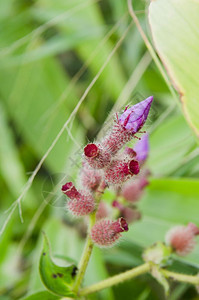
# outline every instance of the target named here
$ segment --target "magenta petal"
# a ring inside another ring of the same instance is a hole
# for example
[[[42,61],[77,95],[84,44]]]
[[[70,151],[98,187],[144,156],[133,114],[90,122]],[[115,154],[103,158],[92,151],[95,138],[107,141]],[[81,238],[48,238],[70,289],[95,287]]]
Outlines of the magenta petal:
[[[141,140],[140,140],[135,144],[134,149],[136,153],[136,159],[140,162],[142,162],[146,160],[148,156],[149,150],[149,143],[148,134],[146,134],[141,137]]]
[[[119,119],[119,123],[123,126],[133,134],[134,134],[140,130],[144,124],[148,116],[149,111],[153,100],[153,96],[151,96],[141,102],[133,106],[128,109],[121,115]]]

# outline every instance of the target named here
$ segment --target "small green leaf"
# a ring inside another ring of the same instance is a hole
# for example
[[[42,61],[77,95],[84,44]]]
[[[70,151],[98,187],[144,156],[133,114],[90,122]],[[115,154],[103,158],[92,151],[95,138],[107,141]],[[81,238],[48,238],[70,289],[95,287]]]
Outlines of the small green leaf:
[[[46,291],[43,291],[35,293],[23,298],[22,300],[36,300],[40,299],[45,300],[59,300],[60,298],[60,297],[50,293],[51,292]]]
[[[44,284],[49,290],[58,295],[62,296],[75,297],[75,295],[73,291],[72,290],[72,286],[74,282],[76,272],[77,268],[74,264],[67,267],[57,266],[53,261],[51,257],[50,250],[50,248],[48,240],[45,234],[44,235],[44,244],[42,253],[40,259],[40,273],[42,280]]]

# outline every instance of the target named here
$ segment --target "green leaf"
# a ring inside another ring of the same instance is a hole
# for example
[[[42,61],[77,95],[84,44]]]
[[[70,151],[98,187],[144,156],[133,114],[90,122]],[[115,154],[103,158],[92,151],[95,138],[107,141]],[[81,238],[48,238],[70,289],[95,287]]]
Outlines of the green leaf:
[[[199,70],[199,40],[198,36],[199,20],[198,16],[199,14],[199,2],[192,0],[189,1],[185,0],[177,1],[179,0],[158,0],[152,1],[149,7],[149,20],[155,47],[169,74],[173,82],[180,95],[184,113],[187,120],[194,131],[199,137],[199,88],[198,84]]]
[[[42,252],[40,259],[40,274],[43,282],[48,289],[54,293],[61,296],[75,297],[75,295],[72,290],[72,286],[74,282],[75,273],[76,271],[76,267],[75,265],[71,265],[67,267],[57,266],[52,260],[50,253],[50,249],[48,240],[45,234],[44,235],[44,244]]]
[[[57,296],[52,294],[47,291],[40,291],[42,292],[38,292],[30,295],[22,299],[23,300],[36,300],[40,299],[45,300],[57,300],[61,298]]]

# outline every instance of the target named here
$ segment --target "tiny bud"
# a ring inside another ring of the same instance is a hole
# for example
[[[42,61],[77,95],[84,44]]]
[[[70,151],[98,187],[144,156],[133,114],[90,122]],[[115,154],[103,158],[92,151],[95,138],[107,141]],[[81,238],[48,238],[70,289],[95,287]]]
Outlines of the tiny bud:
[[[110,165],[106,168],[104,172],[105,176],[105,181],[107,181],[109,185],[110,184],[114,185],[115,184],[121,184],[131,177],[133,175],[138,173],[139,171],[139,165],[137,161],[132,160],[128,162],[119,160],[113,160]]]
[[[138,174],[140,170],[138,161],[134,160],[131,160],[129,164],[129,170],[132,174],[137,175]]]
[[[99,152],[99,148],[95,144],[91,143],[92,144],[88,144],[84,149],[84,153],[86,157],[93,158],[97,156]]]
[[[65,194],[71,199],[75,199],[80,195],[76,188],[75,187],[72,182],[70,182],[66,183],[66,184],[62,186],[62,190],[64,194]]]
[[[91,168],[86,162],[84,164],[83,162],[83,167],[80,174],[80,179],[84,187],[85,187],[91,190],[96,190],[99,185],[101,181],[101,175],[99,170]]]
[[[143,254],[143,258],[145,262],[151,262],[157,265],[162,266],[166,265],[167,264],[171,254],[172,250],[170,246],[166,246],[165,244],[161,242],[157,242],[145,250]]]
[[[108,217],[110,212],[109,211],[107,204],[105,202],[101,201],[98,207],[96,214],[96,219],[98,220]]]
[[[99,246],[102,247],[108,247],[113,246],[116,242],[121,236],[121,232],[128,231],[128,225],[125,219],[124,218],[120,218],[116,221],[112,221],[107,219],[103,219],[97,222],[93,227],[91,231],[91,237],[94,243]]]
[[[199,230],[195,224],[191,223],[190,223],[186,226],[176,226],[167,232],[165,239],[167,244],[171,246],[178,255],[184,256],[190,253],[193,249],[195,245],[195,241],[194,238],[199,232]]]
[[[119,119],[119,124],[121,124],[125,129],[129,131],[133,134],[137,133],[142,127],[144,124],[148,116],[149,111],[153,100],[153,97],[151,96],[141,102],[129,108],[123,112]]]
[[[82,194],[82,192],[78,198],[79,199],[74,199],[68,202],[67,205],[68,210],[74,215],[77,216],[84,216],[89,214],[94,210],[95,206],[94,200],[92,196],[93,195],[87,194]]]
[[[111,155],[107,150],[102,148],[101,145],[98,144],[98,145],[91,143],[92,144],[88,144],[84,149],[84,155],[86,160],[91,167],[95,169],[101,169],[108,165],[110,163],[111,159]]]
[[[123,188],[122,186],[121,194],[127,201],[131,202],[135,202],[139,200],[142,197],[144,188],[149,184],[148,180],[144,177],[139,178],[133,179],[124,184]]]
[[[115,200],[112,202],[112,206],[118,209],[120,213],[120,216],[124,218],[127,222],[127,223],[131,223],[132,222],[140,219],[141,217],[141,213],[137,210],[133,208],[131,208],[127,206],[125,206],[120,203],[116,200]]]
[[[132,158],[136,157],[137,154],[136,153],[133,148],[127,147],[125,147],[124,152],[124,154],[128,155],[131,159]]]
[[[86,215],[90,213],[94,210],[95,206],[94,198],[93,198],[91,194],[83,192],[82,191],[78,192],[72,182],[69,182],[62,186],[62,190],[71,200],[67,202],[67,207],[73,215],[80,216]]]

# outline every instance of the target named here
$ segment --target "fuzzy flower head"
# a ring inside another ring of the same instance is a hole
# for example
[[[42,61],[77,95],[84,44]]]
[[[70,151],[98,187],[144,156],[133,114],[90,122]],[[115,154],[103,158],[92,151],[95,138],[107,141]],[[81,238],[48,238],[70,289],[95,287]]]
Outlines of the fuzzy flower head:
[[[63,193],[67,195],[70,199],[70,201],[68,201],[67,206],[68,209],[73,215],[78,216],[84,216],[89,214],[94,210],[95,206],[95,204],[93,196],[88,192],[80,191],[79,193],[75,187],[72,182],[69,182],[62,186],[62,189]]]
[[[146,134],[141,137],[141,140],[140,140],[136,143],[134,147],[134,151],[136,152],[136,158],[138,161],[143,163],[147,158],[148,157],[149,149],[149,141],[148,134]]]
[[[167,232],[165,239],[167,244],[171,246],[176,253],[181,256],[184,256],[190,253],[193,249],[195,245],[195,236],[199,234],[199,229],[195,224],[191,223],[190,223],[186,226],[176,226]]]
[[[127,130],[131,132],[131,134],[135,134],[136,133],[141,129],[145,122],[148,116],[151,105],[153,100],[153,96],[151,96],[146,99],[127,109],[126,109],[120,117],[118,122]]]
[[[93,227],[91,231],[91,237],[93,241],[97,246],[102,247],[110,247],[114,245],[121,236],[122,231],[123,232],[128,231],[128,225],[125,219],[123,218],[119,218],[118,220],[114,221],[107,219],[103,219],[97,222]]]

